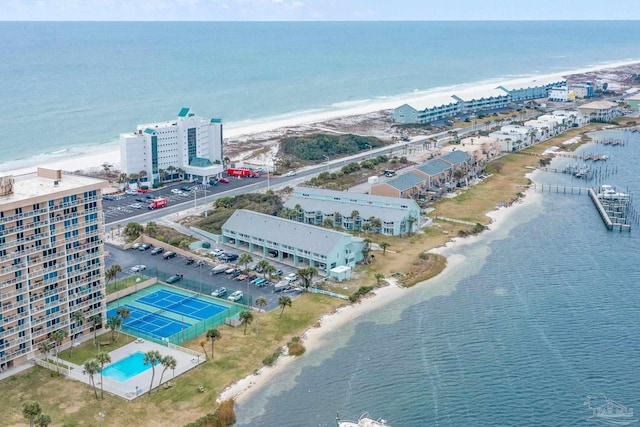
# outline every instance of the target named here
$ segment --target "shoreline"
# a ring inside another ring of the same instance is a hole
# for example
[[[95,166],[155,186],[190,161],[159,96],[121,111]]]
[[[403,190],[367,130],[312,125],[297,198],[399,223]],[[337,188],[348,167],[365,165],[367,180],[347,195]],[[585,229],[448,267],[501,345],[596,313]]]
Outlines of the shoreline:
[[[434,278],[416,284],[410,288],[399,287],[393,280],[387,280],[387,285],[374,290],[374,294],[355,303],[343,306],[331,313],[326,314],[319,319],[319,326],[309,326],[302,335],[301,340],[306,349],[305,354],[320,349],[324,341],[333,331],[354,320],[363,314],[384,306],[401,297],[411,288],[429,286],[429,281]],[[448,265],[436,277],[457,266],[462,260],[446,254],[458,247],[475,243],[483,238],[485,233],[497,230],[503,223],[522,209],[526,209],[530,204],[538,202],[541,198],[532,190],[527,188],[521,201],[508,207],[500,207],[485,214],[492,220],[487,231],[475,236],[468,236],[463,238],[453,237],[442,246],[428,250],[431,252],[446,256]],[[233,398],[236,404],[243,404],[253,395],[293,364],[299,358],[282,354],[273,366],[263,366],[258,371],[239,380],[224,388],[219,394],[217,399],[218,403]],[[533,176],[535,171],[525,175]]]
[[[445,95],[460,94],[486,89],[492,89],[499,85],[512,84],[529,81],[533,78],[543,78],[557,76],[568,78],[582,74],[623,68],[640,64],[640,59],[634,60],[619,61],[571,70],[542,74],[533,74],[529,76],[510,79],[499,78],[470,83],[465,83],[444,87],[438,87],[423,91],[401,94],[369,103],[365,99],[361,105],[339,109],[295,114],[264,118],[251,123],[237,122],[225,126],[225,143],[231,146],[249,138],[273,132],[275,138],[290,128],[305,126],[336,120],[392,110],[406,103],[418,103]],[[117,140],[103,145],[116,145],[102,150],[93,145],[93,153],[40,162],[33,165],[14,169],[10,167],[0,173],[0,175],[20,175],[35,172],[37,167],[45,167],[69,171],[86,170],[99,167],[106,162],[118,170],[120,166],[120,152]],[[29,159],[8,161],[4,164],[21,163],[30,163]],[[39,158],[50,154],[41,154],[32,157],[34,162]],[[116,132],[126,132],[124,129]]]

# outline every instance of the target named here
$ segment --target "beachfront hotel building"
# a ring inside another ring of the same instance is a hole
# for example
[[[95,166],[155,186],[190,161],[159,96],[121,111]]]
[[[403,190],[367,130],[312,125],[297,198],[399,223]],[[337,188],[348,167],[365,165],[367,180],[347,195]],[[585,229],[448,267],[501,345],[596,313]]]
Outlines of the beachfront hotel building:
[[[50,339],[52,333],[62,330],[67,338],[81,339],[90,337],[91,316],[98,315],[105,319],[106,310],[104,268],[102,189],[108,184],[102,180],[72,175],[63,175],[60,170],[38,168],[37,173],[13,177],[7,176],[0,178],[0,369],[8,369],[25,363],[37,355],[39,343]],[[76,320],[75,312],[82,313],[83,320]]]
[[[120,143],[121,165],[122,171],[128,175],[143,175],[140,181],[156,184],[163,180],[163,175],[178,171],[187,179],[206,183],[210,178],[219,177],[223,170],[223,133],[222,120],[217,118],[207,119],[196,116],[189,108],[182,108],[175,120],[164,122],[138,125],[134,132],[120,134]]]
[[[239,209],[235,211],[222,227],[222,239],[224,243],[233,245],[237,248],[264,258],[271,256],[276,258],[281,262],[290,264],[297,268],[313,266],[328,277],[345,278],[345,269],[352,270],[357,262],[363,259],[364,238],[355,237],[350,234],[248,210]]]
[[[440,96],[427,99],[411,104],[404,104],[394,110],[391,117],[393,122],[403,124],[425,124],[456,117],[460,115],[470,114],[506,108],[511,104],[536,99],[546,98],[552,88],[567,85],[567,80],[559,76],[553,76],[546,78],[541,78],[501,85],[493,89],[481,89],[474,91],[465,91],[457,94]]]
[[[366,230],[380,234],[396,236],[416,231],[420,214],[420,208],[414,200],[403,198],[399,198],[305,187],[296,187],[291,198],[284,203],[284,207],[293,211],[297,211],[297,215],[290,216],[292,219],[309,224],[322,226],[329,220],[331,225],[351,231]]]

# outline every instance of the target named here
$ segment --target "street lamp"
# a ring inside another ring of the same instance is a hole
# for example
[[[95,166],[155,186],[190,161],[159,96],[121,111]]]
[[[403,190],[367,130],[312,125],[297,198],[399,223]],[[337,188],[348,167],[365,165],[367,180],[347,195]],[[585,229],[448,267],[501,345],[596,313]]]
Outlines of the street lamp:
[[[101,413],[98,414],[101,419],[101,425],[100,423],[101,427],[103,427],[104,426],[104,422],[106,414],[101,412]]]
[[[325,159],[327,163],[327,167],[326,169],[328,172],[329,168],[329,165],[330,159],[328,155],[323,155],[323,156]]]

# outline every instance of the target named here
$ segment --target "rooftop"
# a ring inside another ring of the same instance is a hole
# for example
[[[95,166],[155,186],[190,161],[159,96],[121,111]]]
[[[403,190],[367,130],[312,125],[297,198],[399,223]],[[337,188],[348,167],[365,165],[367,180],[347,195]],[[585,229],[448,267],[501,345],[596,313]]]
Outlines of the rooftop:
[[[401,191],[404,191],[413,188],[419,184],[424,183],[424,178],[418,176],[412,173],[406,173],[385,182],[382,184],[387,184]]]
[[[461,101],[465,102],[469,102],[475,100],[494,98],[502,97],[506,97],[509,95],[500,89],[477,89],[475,90],[469,90],[458,93],[452,96]]]
[[[419,170],[427,175],[432,176],[439,174],[446,170],[450,170],[452,165],[440,159],[431,159],[415,167],[415,169]]]
[[[540,77],[527,80],[516,81],[509,84],[505,84],[500,86],[499,87],[509,91],[519,90],[538,87],[541,87],[553,84],[566,84],[566,80],[563,76],[557,75],[558,76]]]
[[[37,173],[14,176],[14,180],[12,188],[13,192],[7,195],[0,196],[0,205],[22,201],[37,197],[49,196],[56,193],[67,192],[74,190],[85,191],[89,186],[95,189],[103,188],[109,185],[103,180],[81,176],[62,174],[60,170],[54,170],[39,168]]]
[[[308,212],[323,212],[327,214],[331,214],[337,212],[344,217],[350,217],[354,210],[359,212],[360,218],[367,219],[373,217],[378,218],[385,222],[391,222],[400,221],[407,216],[409,209],[394,209],[382,206],[366,205],[354,204],[347,201],[338,201],[319,199],[312,199],[304,197],[299,197],[295,195],[285,202],[284,206],[291,209],[298,205],[304,210]],[[410,199],[400,199],[408,202]]]
[[[420,111],[437,108],[453,104],[457,104],[459,102],[450,95],[445,95],[441,94],[427,97],[412,102],[411,106],[417,110]]]
[[[223,230],[230,230],[241,232],[245,235],[261,238],[267,241],[275,242],[295,248],[308,250],[313,253],[328,254],[343,238],[348,237],[350,241],[356,239],[349,234],[278,217],[252,211],[239,209],[235,211],[223,226]]]
[[[345,199],[347,198],[360,201],[382,203],[390,205],[400,205],[398,204],[406,205],[409,203],[415,203],[415,201],[401,198],[392,197],[367,194],[361,193],[332,190],[306,187],[296,187],[294,190],[294,196],[301,196],[304,194],[315,195],[327,197],[339,197]]]
[[[613,108],[618,106],[618,104],[608,101],[602,100],[600,101],[596,101],[585,104],[582,105],[577,108],[581,109],[608,109]]]
[[[442,161],[448,162],[454,165],[463,163],[471,160],[472,156],[462,151],[456,150],[440,156],[439,159],[444,160]]]

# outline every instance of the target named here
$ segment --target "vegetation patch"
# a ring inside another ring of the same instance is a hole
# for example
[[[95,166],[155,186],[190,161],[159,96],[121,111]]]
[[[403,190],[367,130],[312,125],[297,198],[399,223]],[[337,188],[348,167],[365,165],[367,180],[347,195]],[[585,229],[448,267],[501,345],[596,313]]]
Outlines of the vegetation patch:
[[[480,223],[476,223],[470,230],[466,230],[462,229],[458,231],[458,236],[461,237],[465,237],[479,234],[488,228]]]
[[[306,350],[300,339],[300,337],[293,337],[287,344],[288,350],[288,354],[292,356],[300,356],[304,354]]]
[[[411,268],[403,274],[399,281],[403,286],[408,287],[414,286],[416,284],[436,276],[443,270],[446,265],[446,258],[441,255],[425,252],[421,252],[418,257],[413,263]]]
[[[351,134],[341,135],[316,134],[307,136],[291,137],[285,138],[280,141],[282,153],[302,160],[311,161],[324,161],[328,152],[333,156],[348,156],[363,151],[384,146],[384,142],[378,138],[361,136]]]
[[[263,364],[267,366],[273,366],[277,361],[281,354],[281,350],[279,348],[277,351],[268,356],[263,359]]]
[[[185,425],[185,427],[227,427],[235,424],[236,418],[234,407],[234,401],[231,399],[221,402],[220,404],[216,409],[213,414],[208,414],[200,418],[196,421]]]
[[[351,302],[356,302],[363,296],[367,294],[373,290],[373,286],[361,286],[355,293],[348,297]]]

